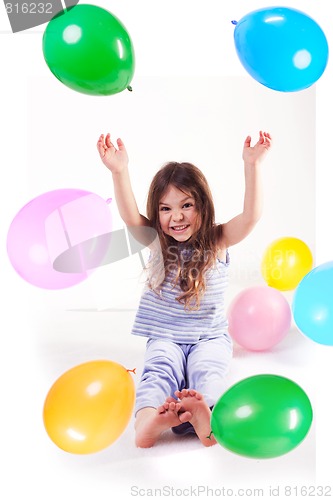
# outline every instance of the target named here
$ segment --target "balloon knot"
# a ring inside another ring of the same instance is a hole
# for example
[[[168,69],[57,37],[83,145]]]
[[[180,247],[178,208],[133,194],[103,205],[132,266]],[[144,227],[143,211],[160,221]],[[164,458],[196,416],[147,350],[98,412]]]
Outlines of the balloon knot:
[[[112,202],[112,198],[107,198],[106,201],[107,204],[110,204]]]
[[[239,23],[235,20],[233,20],[230,22],[234,25],[237,25]]]
[[[132,87],[129,85],[128,87],[127,85],[127,90],[131,92],[133,91]]]
[[[131,372],[135,374],[136,374],[136,368],[135,368],[131,370],[128,369],[125,371],[130,372]]]
[[[211,431],[209,435],[205,438],[210,439],[211,439],[211,437],[213,433],[213,431]]]

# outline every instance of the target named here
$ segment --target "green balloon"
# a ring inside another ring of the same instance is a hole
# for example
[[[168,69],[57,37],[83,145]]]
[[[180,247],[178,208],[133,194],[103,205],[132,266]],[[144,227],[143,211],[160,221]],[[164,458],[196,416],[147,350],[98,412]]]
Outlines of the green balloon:
[[[43,38],[43,51],[45,60],[52,73],[65,85],[74,90],[85,94],[96,95],[109,95],[118,93],[129,87],[134,71],[134,51],[130,37],[122,23],[108,11],[95,5],[83,4],[73,7],[62,14],[54,17],[47,25]]]
[[[280,376],[263,374],[250,377],[235,384],[224,393],[213,408],[211,419],[211,427],[215,438],[220,445],[238,454],[254,458],[270,458],[282,455],[292,450],[305,438],[311,426],[313,413],[310,401],[303,389],[291,380]]]

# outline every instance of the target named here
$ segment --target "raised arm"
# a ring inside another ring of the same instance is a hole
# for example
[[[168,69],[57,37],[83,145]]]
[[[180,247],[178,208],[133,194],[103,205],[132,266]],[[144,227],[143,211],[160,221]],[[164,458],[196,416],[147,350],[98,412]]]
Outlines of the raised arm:
[[[97,148],[102,161],[107,168],[111,171],[113,180],[115,196],[118,209],[121,217],[127,226],[133,227],[138,226],[149,226],[149,220],[139,213],[136,201],[132,190],[128,168],[129,158],[124,144],[121,139],[117,139],[117,144],[118,148],[112,143],[109,132],[104,139],[103,133],[99,138],[97,144]]]
[[[221,239],[221,246],[227,248],[241,241],[251,232],[261,216],[262,212],[262,193],[261,170],[261,164],[272,144],[272,139],[269,133],[259,131],[259,141],[251,148],[251,137],[247,136],[244,143],[243,154],[245,181],[245,190],[243,211],[238,215],[226,223],[222,224]]]

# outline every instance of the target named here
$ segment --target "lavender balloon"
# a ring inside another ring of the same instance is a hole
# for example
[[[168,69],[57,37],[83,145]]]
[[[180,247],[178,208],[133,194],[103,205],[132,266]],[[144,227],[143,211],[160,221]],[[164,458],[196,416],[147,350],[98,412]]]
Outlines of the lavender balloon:
[[[60,189],[45,193],[35,198],[25,205],[17,214],[10,225],[7,237],[7,251],[11,264],[18,274],[27,282],[38,287],[46,289],[61,289],[71,287],[85,280],[88,276],[88,270],[93,267],[91,255],[93,254],[95,268],[99,265],[103,257],[103,250],[98,239],[100,235],[111,234],[111,215],[107,202],[97,195],[88,191],[77,189]],[[89,265],[87,265],[87,259],[81,262],[72,273],[72,268],[60,269],[55,269],[54,263],[59,255],[73,254],[72,249],[76,249],[76,255],[85,257],[89,254]],[[84,245],[85,255],[80,252],[80,245]],[[104,237],[102,245],[106,246]],[[89,249],[86,242],[90,242]]]

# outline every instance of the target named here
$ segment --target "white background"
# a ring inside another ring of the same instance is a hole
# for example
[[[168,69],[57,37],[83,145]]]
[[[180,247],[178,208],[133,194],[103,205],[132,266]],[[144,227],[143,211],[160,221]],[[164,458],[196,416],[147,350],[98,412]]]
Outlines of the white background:
[[[217,221],[222,222],[230,219],[242,210],[244,194],[244,178],[242,152],[245,137],[251,133],[253,143],[257,142],[260,129],[269,130],[274,138],[274,146],[262,169],[264,190],[265,210],[260,223],[248,238],[231,250],[233,264],[231,269],[232,281],[250,285],[262,281],[260,270],[261,257],[268,244],[276,238],[291,236],[302,239],[315,252],[315,87],[296,93],[274,92],[245,76],[137,76],[133,81],[134,91],[107,98],[93,97],[71,91],[47,74],[28,78],[27,92],[29,125],[27,130],[28,148],[27,164],[29,199],[56,188],[77,187],[93,191],[106,199],[114,196],[111,175],[99,160],[95,145],[100,133],[110,131],[115,139],[121,134],[130,155],[130,169],[133,187],[140,210],[144,214],[149,184],[156,170],[167,160],[191,161],[204,171],[213,193]],[[137,256],[122,263],[106,267],[95,272],[84,286],[75,287],[67,293],[48,294],[34,290],[40,300],[45,300],[51,305],[64,298],[82,306],[92,291],[97,308],[125,305],[136,304],[136,296],[128,292],[128,280],[132,278],[134,287],[141,267]],[[124,226],[114,201],[110,206],[115,230]],[[105,284],[112,282],[116,284],[105,293]],[[26,200],[17,198],[18,209]],[[86,218],[82,213],[83,225]]]
[[[77,363],[94,355],[87,333],[74,331],[78,323],[66,314],[62,322],[61,311],[102,310],[109,307],[133,310],[141,289],[135,285],[140,274],[139,260],[136,255],[126,261],[97,271],[85,282],[73,289],[50,293],[35,288],[20,279],[9,264],[5,249],[9,223],[20,208],[33,197],[52,189],[68,187],[87,189],[106,198],[113,195],[110,175],[98,160],[95,144],[99,133],[108,131],[123,138],[129,149],[133,182],[139,205],[143,209],[150,179],[160,164],[170,159],[189,160],[201,167],[211,184],[217,205],[217,220],[224,220],[238,211],[242,201],[242,178],[241,149],[244,138],[249,132],[255,140],[259,128],[269,129],[275,137],[274,148],[265,166],[265,214],[254,234],[232,251],[235,264],[233,278],[245,284],[261,281],[257,270],[263,248],[274,238],[288,234],[305,240],[315,253],[317,265],[331,259],[333,238],[330,229],[332,206],[330,164],[330,131],[332,72],[330,61],[324,74],[313,88],[294,94],[283,94],[266,89],[246,75],[234,51],[232,19],[238,19],[252,10],[271,5],[265,2],[235,1],[224,6],[224,2],[171,1],[167,3],[129,0],[97,3],[112,12],[123,21],[133,40],[137,60],[132,95],[126,91],[118,95],[102,98],[81,95],[66,88],[52,76],[43,59],[41,43],[44,26],[12,35],[5,13],[1,12],[0,38],[2,59],[1,126],[1,257],[3,310],[2,314],[1,385],[2,402],[1,409],[2,448],[7,468],[2,488],[7,489],[6,498],[18,498],[28,493],[37,498],[58,494],[86,498],[95,491],[97,497],[110,498],[113,491],[103,489],[96,476],[91,481],[71,475],[71,467],[80,473],[80,460],[66,459],[47,439],[40,416],[44,397],[52,382],[77,359]],[[310,344],[318,360],[312,368],[317,390],[316,405],[317,484],[329,483],[332,435],[330,413],[331,348]],[[301,9],[314,17],[323,29],[332,47],[331,7],[328,2],[292,1],[278,4]],[[113,209],[115,227],[121,227],[121,222]],[[62,479],[58,485],[52,484],[59,473]],[[316,102],[316,119],[313,112],[314,98]],[[99,475],[104,467],[99,461]],[[129,355],[124,364],[133,361]],[[117,357],[123,352],[120,345]],[[109,329],[104,325],[103,335]],[[127,336],[125,342],[133,341]]]

